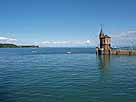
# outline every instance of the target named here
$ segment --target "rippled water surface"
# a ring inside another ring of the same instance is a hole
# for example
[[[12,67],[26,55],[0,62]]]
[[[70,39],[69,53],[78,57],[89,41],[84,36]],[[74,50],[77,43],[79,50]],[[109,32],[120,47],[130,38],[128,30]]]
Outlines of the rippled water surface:
[[[30,49],[32,48],[24,49],[0,49],[0,102],[136,102],[136,56],[103,56],[99,57],[95,55],[95,49],[87,48],[46,48]],[[67,54],[67,52],[71,52],[71,54]]]

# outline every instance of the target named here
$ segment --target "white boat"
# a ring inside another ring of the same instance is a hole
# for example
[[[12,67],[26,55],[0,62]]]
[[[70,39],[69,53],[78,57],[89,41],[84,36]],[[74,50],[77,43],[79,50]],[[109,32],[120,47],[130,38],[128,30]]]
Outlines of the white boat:
[[[32,53],[36,53],[38,51],[32,51]]]
[[[71,54],[71,52],[66,52],[67,54]]]

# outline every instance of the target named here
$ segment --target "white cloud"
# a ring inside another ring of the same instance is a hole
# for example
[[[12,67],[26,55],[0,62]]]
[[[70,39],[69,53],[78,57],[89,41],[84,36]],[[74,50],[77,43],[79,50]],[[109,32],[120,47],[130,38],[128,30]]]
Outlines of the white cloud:
[[[68,41],[45,41],[41,42],[41,44],[67,44],[71,42]]]
[[[119,34],[113,34],[112,39],[112,44],[115,46],[130,46],[131,47],[136,45],[136,31],[129,31],[127,32],[123,32]]]
[[[35,42],[35,44],[37,44],[41,46],[50,47],[71,47],[78,46],[76,47],[81,46],[96,46],[96,41],[91,40],[93,41],[90,40],[86,40],[84,41],[44,41],[37,43],[39,42]]]
[[[89,40],[87,40],[86,43],[90,44],[92,42]]]
[[[13,38],[4,37],[0,37],[0,43],[15,43],[17,40]]]

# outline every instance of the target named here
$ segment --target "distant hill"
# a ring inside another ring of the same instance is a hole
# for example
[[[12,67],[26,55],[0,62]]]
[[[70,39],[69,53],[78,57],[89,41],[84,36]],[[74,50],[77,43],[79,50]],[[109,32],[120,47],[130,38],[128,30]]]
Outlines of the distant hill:
[[[14,44],[0,44],[0,48],[17,48],[18,46]]]
[[[30,45],[18,45],[20,46],[13,44],[0,44],[0,48],[38,48],[40,46]]]

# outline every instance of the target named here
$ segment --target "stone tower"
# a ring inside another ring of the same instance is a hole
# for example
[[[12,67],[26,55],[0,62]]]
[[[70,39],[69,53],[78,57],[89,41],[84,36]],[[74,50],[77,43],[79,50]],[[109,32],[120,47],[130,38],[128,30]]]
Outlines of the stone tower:
[[[100,48],[104,48],[104,34],[102,30],[102,26],[101,29],[99,36],[100,42]]]
[[[103,54],[110,54],[111,52],[111,37],[107,36],[109,35],[104,35],[104,34],[101,26],[101,30],[99,35],[100,43],[100,50],[101,50]]]

